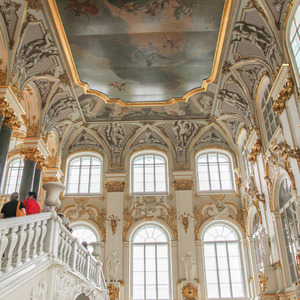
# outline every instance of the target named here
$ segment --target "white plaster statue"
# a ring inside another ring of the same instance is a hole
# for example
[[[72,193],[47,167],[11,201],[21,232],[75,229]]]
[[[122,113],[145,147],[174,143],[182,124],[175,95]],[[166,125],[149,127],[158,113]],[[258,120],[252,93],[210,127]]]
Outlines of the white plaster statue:
[[[270,245],[269,242],[270,238],[264,227],[260,224],[259,234],[259,238],[262,252],[262,256],[269,256],[271,253]]]
[[[194,277],[195,263],[191,254],[191,252],[189,249],[186,256],[182,257],[182,261],[184,262],[185,270],[185,272],[186,280],[191,281],[195,280],[194,279]]]
[[[108,256],[106,263],[106,270],[107,282],[116,282],[118,281],[117,274],[118,266],[121,262],[116,256],[116,252],[114,249],[111,254],[111,255]]]

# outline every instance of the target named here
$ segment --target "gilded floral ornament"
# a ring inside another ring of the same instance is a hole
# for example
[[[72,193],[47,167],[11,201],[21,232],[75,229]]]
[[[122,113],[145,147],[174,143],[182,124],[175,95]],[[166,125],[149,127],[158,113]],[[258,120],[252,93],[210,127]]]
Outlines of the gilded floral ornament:
[[[256,162],[257,157],[261,152],[262,148],[261,150],[261,142],[260,140],[256,140],[256,141],[251,150],[248,156],[248,158],[249,162],[253,164],[254,163]]]
[[[104,186],[107,190],[107,192],[124,192],[125,186],[126,188],[126,183],[123,181],[108,181],[110,182],[106,182],[105,181]]]
[[[194,179],[180,179],[178,180],[174,180],[172,184],[172,186],[174,186],[176,191],[181,190],[191,190],[195,183],[194,184]]]
[[[198,287],[190,283],[187,284],[181,288],[182,295],[184,300],[189,300],[198,299]]]
[[[114,285],[113,284],[109,284],[107,287],[107,288],[109,292],[109,296],[110,300],[119,299],[120,289],[121,288],[118,288]]]
[[[0,100],[0,116],[5,117],[7,117],[13,114],[13,110],[11,109],[9,105],[6,101],[4,97],[1,97]]]
[[[286,107],[286,103],[290,98],[293,93],[294,87],[294,85],[291,78],[288,78],[282,89],[279,93],[278,99],[274,100],[273,108],[274,112],[278,115],[280,115]]]
[[[121,221],[120,220],[118,217],[112,214],[112,215],[107,218],[107,221],[110,221],[113,235],[116,233],[117,227],[117,222]]]
[[[267,290],[266,284],[268,280],[268,277],[264,276],[266,275],[260,271],[259,274],[259,281],[260,291],[260,295],[263,295]]]
[[[37,161],[36,168],[42,170],[46,168],[48,164],[47,165],[47,161],[41,154],[37,159]]]

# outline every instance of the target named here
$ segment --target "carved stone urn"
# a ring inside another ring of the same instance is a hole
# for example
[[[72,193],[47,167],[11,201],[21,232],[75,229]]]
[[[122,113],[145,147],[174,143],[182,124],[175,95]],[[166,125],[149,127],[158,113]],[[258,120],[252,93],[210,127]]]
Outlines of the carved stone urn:
[[[50,207],[53,212],[55,209],[55,207],[59,207],[61,203],[59,196],[60,193],[65,190],[65,185],[61,184],[63,183],[53,182],[46,182],[48,183],[44,183],[42,187],[46,192],[45,204]]]
[[[101,243],[99,242],[91,242],[89,245],[93,247],[93,251],[92,254],[96,259],[100,261],[101,249]]]

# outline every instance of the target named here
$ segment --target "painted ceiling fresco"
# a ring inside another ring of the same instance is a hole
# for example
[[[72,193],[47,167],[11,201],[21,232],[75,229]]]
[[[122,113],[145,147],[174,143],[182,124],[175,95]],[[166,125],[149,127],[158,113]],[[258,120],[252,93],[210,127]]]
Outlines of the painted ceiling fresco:
[[[175,98],[181,98],[188,92],[201,86],[203,80],[208,78],[211,74],[215,51],[225,0],[90,0],[57,0],[58,9],[60,14],[80,80],[88,84],[90,89],[98,91],[113,99],[120,99],[126,102],[165,101]]]

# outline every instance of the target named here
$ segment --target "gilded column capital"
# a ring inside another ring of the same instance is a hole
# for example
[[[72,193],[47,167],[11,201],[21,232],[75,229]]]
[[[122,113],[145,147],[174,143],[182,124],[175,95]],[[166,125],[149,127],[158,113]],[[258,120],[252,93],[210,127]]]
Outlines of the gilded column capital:
[[[33,147],[35,148],[21,148],[20,152],[22,156],[23,154],[24,156],[24,160],[29,160],[37,162],[41,156],[41,154],[37,147]]]
[[[176,188],[175,189],[176,191],[181,190],[191,190],[194,185],[195,184],[194,179],[177,179],[172,182],[172,186]]]
[[[194,285],[191,283],[187,283],[186,285],[181,288],[181,291],[183,299],[185,300],[189,299],[188,300],[198,299],[198,287]]]
[[[294,87],[294,86],[293,82],[291,78],[287,78],[287,80],[282,89],[283,90],[280,90],[278,98],[275,100],[274,101],[273,108],[274,112],[278,115],[280,115],[286,107],[286,103],[289,99],[293,93]]]
[[[104,186],[107,190],[107,192],[124,192],[124,190],[126,186],[126,182],[124,181],[106,181],[105,183],[104,181]]]
[[[257,157],[261,152],[262,148],[261,146],[261,142],[258,138],[255,143],[251,149],[250,154],[249,152],[248,159],[251,164],[252,162],[252,164],[256,162]]]
[[[20,128],[21,126],[20,122],[17,117],[13,114],[8,118],[5,117],[2,123],[2,126],[7,127],[13,130],[16,130]]]
[[[11,109],[9,105],[5,99],[5,97],[1,97],[0,100],[0,115],[4,118],[9,116],[13,114],[13,110]]]
[[[41,155],[37,157],[37,163],[36,168],[42,170],[46,167],[47,167],[47,161],[44,157],[44,156]]]

